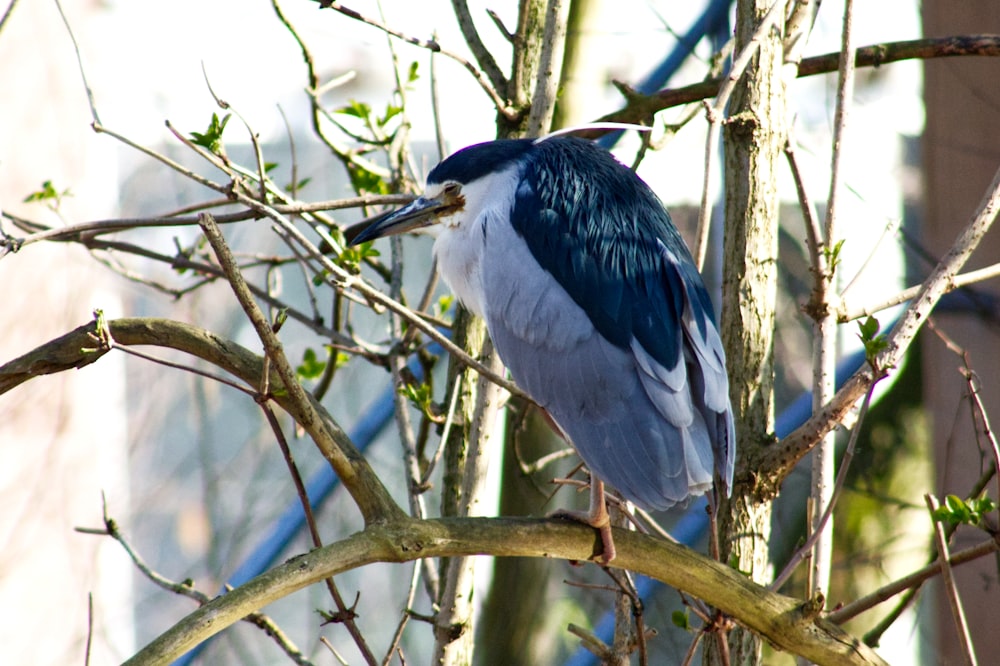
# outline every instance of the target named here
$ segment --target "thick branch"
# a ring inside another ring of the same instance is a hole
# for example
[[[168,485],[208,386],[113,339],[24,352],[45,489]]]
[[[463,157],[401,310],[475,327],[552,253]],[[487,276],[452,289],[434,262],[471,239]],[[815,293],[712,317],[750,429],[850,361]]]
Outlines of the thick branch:
[[[254,389],[260,386],[264,359],[239,345],[205,330],[179,322],[155,318],[127,318],[107,321],[107,328],[114,345],[151,345],[178,350],[199,358],[238,377]],[[405,514],[393,501],[367,462],[329,413],[307,393],[305,397],[319,419],[310,421],[299,403],[292,400],[279,377],[271,376],[271,397],[308,431],[315,442],[329,441],[337,450],[337,455],[346,461],[346,466],[336,470],[367,520],[374,518],[395,519]],[[102,357],[112,347],[100,344],[101,334],[97,322],[91,322],[41,346],[25,355],[0,366],[0,395],[34,377],[86,366]]]
[[[423,521],[407,519],[394,523],[371,527],[344,540],[293,559],[198,609],[140,651],[127,664],[166,664],[215,633],[236,622],[245,615],[324,578],[376,562],[405,562],[420,558],[477,555],[554,558],[587,560],[600,545],[591,529],[565,520],[453,518]],[[621,567],[650,576],[702,599],[723,610],[782,649],[797,653],[818,664],[885,664],[876,653],[829,622],[820,619],[811,604],[767,591],[732,569],[682,546],[626,530],[614,531]]]
[[[857,49],[855,67],[875,67],[894,62],[915,59],[925,59],[960,56],[1000,56],[1000,35],[969,35],[940,38],[915,40],[872,45]],[[637,95],[630,97],[625,107],[602,117],[596,121],[639,123],[657,112],[665,109],[715,97],[719,91],[724,79],[714,78],[696,84],[674,89],[664,89],[650,96]],[[798,76],[803,77],[834,72],[838,70],[839,52],[803,59],[798,69]],[[603,129],[587,132],[580,131],[577,135],[594,137],[603,134]]]
[[[886,371],[897,366],[922,325],[985,235],[1000,211],[1000,170],[998,170],[975,215],[922,286],[887,337],[887,346],[874,358],[874,366]],[[801,457],[811,449],[817,441],[844,419],[872,383],[877,379],[871,365],[866,364],[849,379],[829,403],[816,412],[802,425],[784,439],[779,445],[764,449],[759,456],[744,461],[748,469],[768,471],[771,481],[784,479]]]

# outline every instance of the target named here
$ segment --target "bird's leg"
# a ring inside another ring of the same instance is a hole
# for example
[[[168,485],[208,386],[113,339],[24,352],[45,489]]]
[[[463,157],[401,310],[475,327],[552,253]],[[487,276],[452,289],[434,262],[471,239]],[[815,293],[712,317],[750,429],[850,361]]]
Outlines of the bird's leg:
[[[611,522],[605,498],[603,482],[591,476],[590,506],[586,522],[598,530],[601,538],[602,546],[602,551],[600,558],[606,566],[616,557],[616,549],[612,537]]]
[[[590,506],[587,512],[563,510],[559,510],[551,514],[555,517],[567,518],[590,526],[598,530],[602,546],[602,550],[596,559],[606,566],[616,557],[616,549],[613,541],[610,516],[606,504],[603,482],[591,476],[590,489]]]

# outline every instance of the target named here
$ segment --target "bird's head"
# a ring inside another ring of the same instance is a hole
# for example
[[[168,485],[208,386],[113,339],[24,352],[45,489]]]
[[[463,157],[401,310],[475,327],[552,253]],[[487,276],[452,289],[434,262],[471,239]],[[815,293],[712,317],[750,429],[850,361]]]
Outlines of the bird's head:
[[[428,174],[426,186],[422,195],[406,206],[376,219],[351,241],[352,245],[379,238],[415,230],[441,223],[448,227],[460,227],[466,220],[473,219],[486,206],[505,197],[516,177],[517,166],[531,148],[532,140],[499,140],[470,146],[455,153],[439,164]]]
[[[454,216],[462,211],[465,205],[465,198],[462,192],[462,183],[455,181],[447,181],[442,183],[429,183],[423,194],[408,205],[377,218],[350,242],[353,245],[383,237],[415,230],[430,226]]]

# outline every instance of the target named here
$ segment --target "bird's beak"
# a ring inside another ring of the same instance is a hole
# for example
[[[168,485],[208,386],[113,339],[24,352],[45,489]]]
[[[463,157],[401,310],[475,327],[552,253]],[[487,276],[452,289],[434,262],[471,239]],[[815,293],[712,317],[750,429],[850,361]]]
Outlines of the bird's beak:
[[[434,224],[442,213],[455,208],[454,202],[449,202],[436,198],[428,198],[420,197],[404,207],[377,218],[359,234],[349,241],[349,245],[353,245],[383,237],[402,233]]]

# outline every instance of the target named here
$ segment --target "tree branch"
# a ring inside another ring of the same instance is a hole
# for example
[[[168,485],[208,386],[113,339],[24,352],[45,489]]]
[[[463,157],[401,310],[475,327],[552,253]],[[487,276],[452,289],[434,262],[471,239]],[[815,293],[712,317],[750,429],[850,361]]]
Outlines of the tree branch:
[[[512,113],[509,104],[501,97],[502,91],[495,89],[490,80],[471,62],[454,52],[444,48],[437,41],[415,38],[395,30],[378,21],[367,17],[332,0],[314,0],[323,8],[331,9],[351,18],[376,28],[396,38],[419,47],[425,48],[434,53],[440,53],[450,58],[461,65],[470,73],[494,104],[500,114],[507,116]]]
[[[884,371],[897,366],[922,325],[987,232],[1000,211],[1000,169],[998,169],[974,216],[922,286],[893,329],[888,335],[886,347],[876,355],[872,365]],[[865,364],[844,384],[831,401],[815,412],[805,423],[783,439],[779,445],[765,448],[758,455],[742,462],[750,470],[767,470],[767,479],[759,479],[765,484],[773,484],[785,478],[801,457],[811,449],[818,440],[843,420],[877,377],[870,364]],[[765,492],[776,492],[776,485]]]
[[[202,213],[200,221],[203,232],[214,251],[238,300],[258,334],[268,358],[284,384],[285,403],[281,405],[294,414],[297,423],[309,433],[360,508],[366,524],[385,521],[405,515],[344,433],[340,431],[340,439],[327,426],[333,422],[324,420],[313,397],[303,389],[285,355],[280,340],[254,300],[231,254],[218,226],[210,215]]]
[[[482,41],[468,7],[466,0],[452,0],[452,5],[456,18],[465,41],[482,70],[497,91],[506,91],[509,83],[506,77],[500,69],[492,55]]]
[[[377,562],[405,562],[420,558],[477,555],[512,557],[543,557],[577,560],[589,559],[600,545],[592,529],[567,521],[530,519],[447,518],[421,521],[405,518],[392,523],[370,527],[336,543],[292,559],[193,612],[132,657],[126,664],[165,664],[251,612],[322,579]],[[765,590],[738,572],[685,547],[629,531],[616,529],[614,538],[618,549],[617,565],[657,579],[711,603],[784,650],[799,654],[818,664],[885,664],[875,652],[818,615],[813,605]]]
[[[274,377],[271,382],[271,397],[305,429],[321,449],[325,457],[338,461],[334,467],[345,486],[354,498],[366,520],[393,519],[405,515],[393,501],[369,465],[331,415],[309,394],[305,393],[306,406],[293,399],[280,378]],[[179,322],[155,318],[128,318],[107,321],[107,331],[114,343],[120,345],[152,345],[175,349],[195,356],[232,374],[256,389],[263,373],[263,358],[239,345],[205,330]],[[0,367],[0,395],[34,377],[86,366],[102,357],[111,347],[101,344],[101,329],[97,320],[71,331]]]
[[[855,67],[876,67],[898,61],[917,59],[928,59],[961,56],[1000,56],[1000,35],[967,35],[869,45],[856,50]],[[657,112],[665,109],[715,97],[724,82],[724,78],[716,78],[674,89],[664,89],[652,95],[634,95],[623,108],[599,118],[596,122],[610,122],[639,123]],[[798,78],[834,72],[838,69],[839,53],[831,53],[803,59],[798,69]],[[588,132],[579,132],[579,136],[594,138],[603,134],[604,130],[595,130]]]

